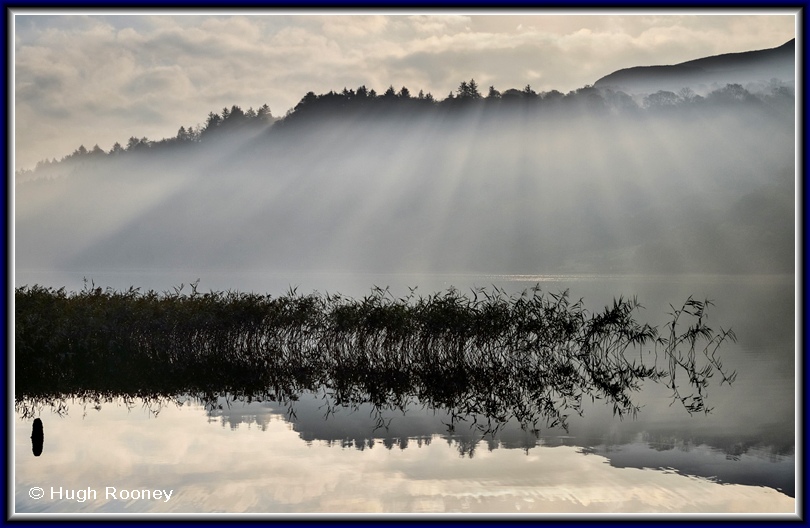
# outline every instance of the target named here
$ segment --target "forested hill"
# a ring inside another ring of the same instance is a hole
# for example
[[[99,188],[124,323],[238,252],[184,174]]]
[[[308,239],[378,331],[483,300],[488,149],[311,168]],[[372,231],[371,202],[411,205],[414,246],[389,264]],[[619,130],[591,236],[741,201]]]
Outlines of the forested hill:
[[[109,151],[81,148],[61,161],[40,164],[34,171],[19,175],[15,188],[15,265],[23,268],[80,270],[180,269],[478,273],[787,273],[794,267],[794,95],[789,88],[775,83],[768,91],[753,93],[740,85],[729,85],[706,94],[657,92],[637,99],[616,91],[585,87],[568,93],[481,89],[471,79],[440,100],[428,94],[390,87],[380,95],[364,88],[306,96],[283,118],[234,106],[210,115],[201,127],[181,127],[176,137],[155,141],[133,138]]]
[[[792,116],[794,112],[794,94],[791,86],[774,80],[766,89],[752,92],[739,84],[728,84],[702,96],[688,88],[675,92],[661,90],[654,93],[633,97],[619,90],[586,86],[565,94],[555,90],[537,93],[529,84],[521,89],[509,89],[502,92],[491,86],[484,92],[473,79],[461,83],[442,100],[420,90],[416,95],[404,86],[397,90],[392,85],[380,94],[363,86],[320,94],[309,92],[282,118],[274,117],[267,105],[246,111],[237,105],[209,113],[203,124],[196,126],[180,126],[176,136],[157,140],[133,137],[119,140],[107,151],[96,145],[90,148],[83,145],[59,160],[53,158],[39,162],[34,170],[19,170],[16,175],[18,180],[59,175],[78,162],[85,162],[132,153],[163,153],[196,145],[212,145],[224,139],[266,132],[278,133],[286,129],[296,129],[335,119],[346,120],[389,119],[394,121],[406,119],[433,117],[442,119],[469,114],[489,119],[518,115],[568,118],[586,114],[596,118],[610,115],[635,116],[665,112],[691,112],[706,113],[731,104],[737,105],[740,110],[753,110]]]
[[[775,78],[783,83],[790,84],[795,80],[795,38],[776,48],[736,53],[731,53],[691,60],[676,65],[640,66],[623,69],[612,73],[596,81],[594,87],[618,89],[632,94],[639,93],[652,93],[663,90],[679,91],[685,87],[695,92],[706,92],[734,83],[743,85],[752,91],[760,91],[767,88]]]

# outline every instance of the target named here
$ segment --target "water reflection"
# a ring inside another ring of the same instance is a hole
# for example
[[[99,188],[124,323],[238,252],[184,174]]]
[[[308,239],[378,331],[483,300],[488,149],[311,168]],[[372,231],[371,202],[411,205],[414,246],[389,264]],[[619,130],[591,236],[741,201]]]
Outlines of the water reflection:
[[[274,420],[283,420],[307,444],[354,450],[423,448],[438,440],[445,442],[459,457],[470,459],[498,449],[517,449],[528,455],[533,449],[565,446],[574,447],[582,454],[597,454],[606,458],[613,467],[670,470],[680,474],[705,478],[717,482],[771,487],[791,497],[795,496],[795,460],[791,445],[767,445],[759,438],[742,435],[737,431],[701,436],[649,430],[644,423],[626,422],[618,429],[610,427],[609,415],[589,412],[589,419],[574,421],[575,434],[560,425],[543,430],[528,429],[515,419],[495,424],[484,415],[460,415],[452,410],[434,408],[413,398],[402,401],[396,406],[381,406],[370,402],[356,403],[338,402],[330,388],[323,387],[320,391],[299,393],[290,398],[280,399],[212,394],[181,395],[172,397],[123,397],[87,395],[42,403],[25,402],[17,407],[21,419],[50,411],[66,417],[72,412],[86,418],[88,410],[99,411],[110,406],[124,408],[131,412],[139,410],[162,420],[165,414],[187,406],[204,410],[208,423],[218,423],[233,433],[245,427],[267,432]]]
[[[325,418],[320,394],[310,394],[292,402],[241,402],[225,396],[207,404],[188,398],[160,402],[138,399],[109,402],[96,412],[93,402],[70,401],[67,415],[54,423],[56,443],[36,465],[16,457],[16,511],[135,512],[530,512],[538,513],[595,512],[794,512],[795,504],[788,489],[778,490],[792,473],[793,456],[763,457],[760,449],[750,449],[734,460],[707,446],[676,443],[673,449],[658,452],[650,447],[652,436],[635,435],[620,443],[610,431],[592,439],[550,430],[539,436],[525,433],[514,422],[486,439],[477,431],[457,423],[452,433],[447,427],[448,416],[410,405],[406,412],[383,411],[388,428],[375,429],[376,417],[368,404],[355,409],[342,408]],[[49,500],[35,501],[26,496],[30,486],[48,486],[54,483],[64,487],[101,489],[105,487],[174,489],[173,499],[166,503],[91,501],[83,503]]]
[[[587,433],[581,426],[585,419],[573,423],[574,431],[557,428],[529,431],[515,421],[484,431],[478,426],[483,419],[475,416],[455,416],[449,412],[436,412],[414,401],[402,409],[381,410],[369,404],[330,410],[323,394],[303,394],[297,401],[285,404],[276,402],[246,403],[220,398],[220,405],[206,407],[209,420],[217,420],[223,425],[234,431],[241,425],[258,425],[261,429],[275,416],[282,416],[303,441],[363,451],[379,445],[388,449],[428,446],[434,439],[442,439],[462,457],[472,458],[482,451],[490,452],[496,449],[519,449],[528,455],[532,449],[565,446],[579,447],[583,453],[595,453],[605,456],[613,466],[657,469],[670,468],[682,474],[710,478],[718,482],[768,486],[795,497],[794,457],[792,447],[765,444],[759,439],[739,435],[737,431],[733,431],[734,441],[721,435],[679,435],[647,429],[647,424],[626,423],[619,429],[612,429],[607,421],[597,419],[599,430],[594,432],[593,422]]]
[[[182,384],[161,395],[153,392],[39,395],[36,406],[17,406],[16,511],[151,512],[547,512],[793,512],[796,505],[794,438],[795,357],[793,281],[738,279],[667,282],[616,277],[611,283],[574,284],[575,299],[581,295],[597,305],[609,302],[617,290],[644,299],[650,323],[662,325],[668,302],[693,293],[718,300],[712,323],[723,322],[734,328],[740,341],[723,349],[728,368],[740,373],[733,386],[711,389],[712,415],[690,415],[671,403],[667,387],[647,382],[638,394],[642,409],[633,420],[617,420],[602,402],[582,401],[583,419],[575,412],[569,418],[569,432],[559,427],[522,428],[513,419],[491,435],[444,409],[425,408],[412,396],[391,407],[342,398],[340,405],[322,385],[297,382],[251,393],[250,388],[227,392],[228,386],[189,392]],[[109,485],[176,488],[175,498],[163,505],[98,503],[71,504],[28,499],[28,488],[55,480],[75,488]],[[41,416],[49,423],[48,449],[38,459],[30,455],[32,420]],[[48,420],[52,411],[63,417]]]

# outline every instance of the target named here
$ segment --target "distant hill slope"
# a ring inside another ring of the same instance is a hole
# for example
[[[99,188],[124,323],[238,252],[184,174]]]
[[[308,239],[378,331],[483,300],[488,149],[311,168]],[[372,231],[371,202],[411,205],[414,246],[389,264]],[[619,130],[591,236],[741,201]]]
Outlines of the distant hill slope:
[[[697,59],[674,65],[642,66],[622,69],[601,78],[594,83],[595,87],[616,89],[632,94],[646,94],[664,90],[676,92],[682,88],[687,87],[702,95],[712,90],[733,83],[745,85],[756,84],[766,85],[774,78],[789,84],[795,81],[795,38],[776,48],[737,53],[731,53]]]

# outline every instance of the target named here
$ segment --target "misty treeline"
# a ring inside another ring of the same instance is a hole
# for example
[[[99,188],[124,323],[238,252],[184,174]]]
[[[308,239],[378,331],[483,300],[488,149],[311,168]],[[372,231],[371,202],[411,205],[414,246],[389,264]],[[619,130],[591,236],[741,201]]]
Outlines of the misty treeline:
[[[584,111],[598,116],[605,113],[631,115],[643,112],[650,113],[705,110],[717,105],[749,105],[762,107],[771,112],[793,114],[794,93],[792,88],[775,79],[767,86],[753,93],[740,84],[730,84],[701,96],[687,86],[676,92],[661,90],[651,94],[632,96],[618,90],[586,86],[565,94],[556,90],[537,93],[528,83],[523,89],[512,88],[501,92],[491,85],[484,94],[474,78],[461,83],[442,100],[420,90],[415,96],[405,85],[397,90],[392,85],[380,94],[366,86],[318,95],[310,91],[281,119],[274,117],[266,103],[257,110],[250,107],[246,111],[237,105],[223,108],[221,112],[210,111],[204,123],[180,127],[176,136],[157,140],[132,137],[124,144],[117,142],[107,152],[97,144],[90,149],[82,145],[58,161],[54,158],[40,161],[34,170],[21,169],[17,173],[18,178],[43,173],[52,165],[151,149],[162,149],[207,142],[224,134],[263,129],[276,125],[280,127],[334,117],[353,118],[366,114],[394,117],[402,113],[440,113],[476,110],[489,112],[508,111],[549,112]]]
[[[138,142],[117,153],[86,153],[41,168],[15,182],[15,265],[21,268],[85,270],[159,269],[387,273],[792,273],[795,259],[795,128],[793,94],[777,82],[770,91],[754,94],[735,84],[704,95],[659,92],[638,100],[615,91],[586,87],[568,94],[482,91],[472,80],[462,83],[453,95],[440,101],[399,89],[378,95],[359,89],[321,95],[308,94],[288,115],[276,120],[269,112],[241,112],[233,107],[165,142]]]
[[[110,150],[106,151],[97,144],[89,150],[82,144],[70,154],[65,156],[58,161],[55,159],[39,161],[34,171],[24,170],[17,171],[17,177],[28,175],[38,171],[46,171],[50,166],[62,163],[97,159],[104,156],[117,156],[125,153],[142,152],[150,149],[158,151],[186,144],[199,143],[209,139],[229,132],[262,130],[277,120],[273,116],[268,105],[264,104],[257,111],[251,107],[245,112],[240,106],[234,105],[230,108],[224,107],[221,113],[210,112],[204,124],[185,126],[179,128],[176,136],[157,140],[151,140],[146,137],[138,138],[133,136],[123,145],[116,141]]]

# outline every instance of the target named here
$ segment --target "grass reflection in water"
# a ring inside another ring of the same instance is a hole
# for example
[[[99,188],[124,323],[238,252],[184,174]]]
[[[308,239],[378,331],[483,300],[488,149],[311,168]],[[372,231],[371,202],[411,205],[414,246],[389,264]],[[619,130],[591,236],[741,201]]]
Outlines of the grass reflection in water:
[[[395,298],[388,289],[375,288],[362,300],[317,293],[302,295],[293,290],[280,297],[236,292],[199,293],[195,282],[186,294],[179,288],[169,292],[116,291],[87,286],[77,294],[35,285],[15,289],[15,394],[18,411],[74,395],[99,401],[119,394],[150,399],[188,393],[212,402],[223,392],[255,399],[293,400],[304,391],[327,389],[338,406],[370,403],[379,408],[402,408],[414,398],[429,406],[457,414],[483,416],[491,429],[512,419],[535,431],[540,424],[565,427],[570,412],[581,413],[583,398],[604,399],[618,417],[637,414],[639,406],[632,397],[648,381],[665,384],[688,412],[710,412],[705,401],[709,380],[717,375],[721,382],[732,383],[736,374],[725,370],[716,352],[725,339],[735,339],[732,330],[713,330],[705,324],[708,301],[687,300],[680,308],[674,308],[663,332],[634,318],[640,307],[636,299],[619,298],[601,312],[590,313],[580,301],[570,302],[567,292],[546,294],[538,286],[514,296],[497,288],[472,290],[468,296],[452,289],[424,297],[411,292],[403,298]]]

